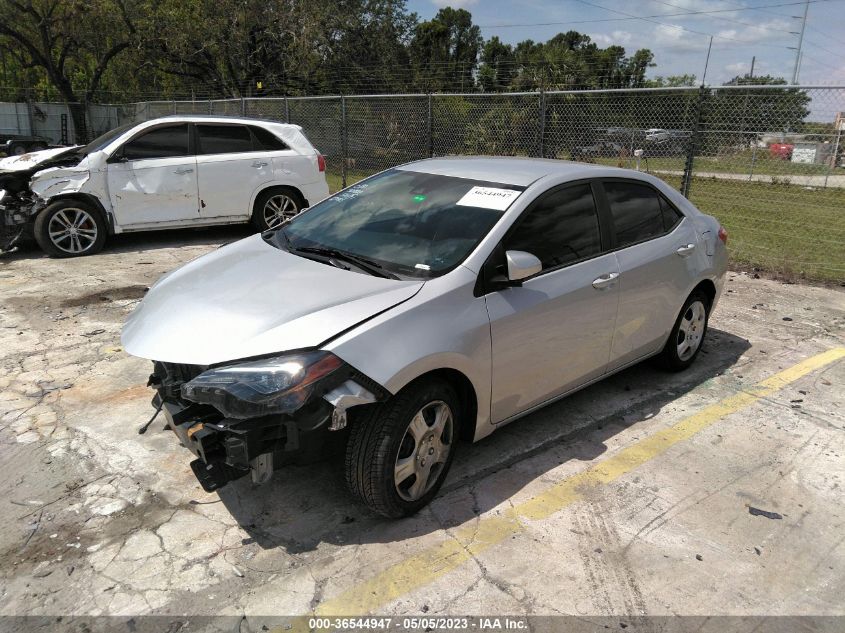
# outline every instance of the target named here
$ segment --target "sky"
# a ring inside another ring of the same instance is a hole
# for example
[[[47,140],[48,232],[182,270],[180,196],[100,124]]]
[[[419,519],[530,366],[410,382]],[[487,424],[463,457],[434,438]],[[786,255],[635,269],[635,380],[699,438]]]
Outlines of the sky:
[[[496,35],[505,42],[514,43],[526,39],[545,41],[559,32],[575,30],[588,34],[600,46],[622,45],[629,54],[640,48],[650,48],[657,66],[649,70],[649,76],[694,74],[700,82],[704,69],[710,35],[715,36],[705,82],[714,86],[749,71],[752,57],[756,57],[754,74],[780,76],[791,82],[796,56],[804,4],[801,0],[407,0],[408,9],[419,14],[422,19],[431,19],[441,7],[465,8],[472,13],[474,23],[480,25],[485,39]],[[802,85],[845,85],[845,0],[816,0],[809,3],[799,80]],[[676,14],[698,12],[695,16]],[[747,7],[766,7],[753,10]]]

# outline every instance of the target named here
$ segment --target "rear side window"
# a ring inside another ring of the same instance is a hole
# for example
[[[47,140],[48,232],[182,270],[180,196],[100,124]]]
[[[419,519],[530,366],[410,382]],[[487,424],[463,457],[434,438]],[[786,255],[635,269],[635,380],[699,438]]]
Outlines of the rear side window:
[[[603,182],[604,188],[608,201],[615,228],[618,247],[622,247],[649,239],[665,233],[663,212],[657,192],[645,185],[634,183],[633,182]]]
[[[261,151],[279,151],[288,149],[287,145],[271,132],[263,128],[255,126],[251,126],[250,128],[256,140],[256,150]]]
[[[246,126],[236,125],[223,125],[197,124],[198,138],[198,154],[240,153],[253,151],[252,140],[250,133]]]
[[[597,213],[590,185],[584,184],[565,188],[546,194],[519,222],[513,233],[505,240],[506,250],[519,250],[529,252],[540,259],[545,270],[583,259],[601,252],[600,233]]]
[[[122,154],[128,160],[137,160],[159,158],[181,157],[189,155],[189,137],[187,124],[181,124],[172,126],[156,128],[137,137],[123,146]]]
[[[663,220],[664,228],[666,232],[671,231],[681,220],[684,217],[663,195],[659,196]]]

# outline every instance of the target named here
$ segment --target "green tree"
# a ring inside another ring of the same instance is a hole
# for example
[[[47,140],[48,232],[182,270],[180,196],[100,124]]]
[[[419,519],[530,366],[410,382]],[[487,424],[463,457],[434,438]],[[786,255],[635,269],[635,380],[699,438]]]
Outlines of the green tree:
[[[16,61],[20,70],[37,69],[64,100],[72,104],[79,104],[93,99],[98,94],[105,72],[118,56],[133,47],[136,42],[135,14],[137,6],[128,4],[121,0],[96,0],[78,1],[56,0],[0,0],[0,49]],[[72,105],[71,113],[79,140],[84,140],[87,134],[83,106]]]
[[[427,91],[473,90],[475,84],[474,77],[478,56],[483,40],[478,26],[473,24],[471,15],[467,10],[447,7],[440,10],[432,20],[419,23],[414,30],[414,34],[409,46],[410,60],[415,75],[418,88]]]

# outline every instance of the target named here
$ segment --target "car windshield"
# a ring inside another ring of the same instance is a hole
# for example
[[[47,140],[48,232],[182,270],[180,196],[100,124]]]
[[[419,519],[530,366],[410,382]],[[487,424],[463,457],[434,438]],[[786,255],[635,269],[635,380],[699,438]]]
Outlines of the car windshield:
[[[101,150],[116,138],[133,127],[136,123],[129,123],[111,130],[101,135],[92,141],[87,145],[79,149],[79,153],[85,155],[93,153]]]
[[[444,274],[458,265],[466,258],[525,188],[513,185],[395,169],[375,176],[339,192],[283,225],[272,240],[276,246],[296,252],[300,250],[329,249],[375,262],[387,272],[407,277],[428,278]]]

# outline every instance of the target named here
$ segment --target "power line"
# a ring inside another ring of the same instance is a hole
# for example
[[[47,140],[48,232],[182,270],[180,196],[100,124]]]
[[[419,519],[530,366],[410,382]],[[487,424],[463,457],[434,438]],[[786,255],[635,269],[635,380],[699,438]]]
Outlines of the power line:
[[[713,37],[724,40],[739,42],[746,45],[763,46],[773,48],[786,49],[790,47],[747,41],[749,40],[741,40],[722,35],[716,35],[711,33],[688,28],[675,24],[671,24],[655,20],[645,16],[636,16],[625,12],[595,4],[586,0],[575,0],[575,1],[592,7],[601,9],[629,17],[629,18],[642,20],[647,22],[709,37]],[[809,0],[812,1],[824,1],[822,0]]]
[[[574,20],[536,23],[508,23],[479,25],[480,28],[505,28],[547,26],[627,21],[632,20],[644,20],[649,21],[653,18],[680,17],[698,15],[709,15],[719,13],[731,13],[746,10],[763,10],[767,8],[801,5],[805,2],[789,2],[785,3],[726,9],[705,10],[658,14],[643,16],[636,16],[602,6],[585,3],[595,7],[628,16],[624,18],[610,18],[583,20],[572,21]],[[835,2],[840,0],[810,0],[810,3]],[[785,18],[793,17],[777,13],[772,14]],[[709,33],[703,33],[709,36]],[[700,34],[700,32],[692,31]]]

